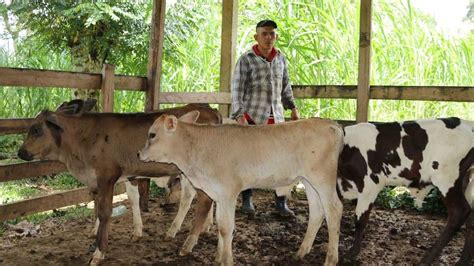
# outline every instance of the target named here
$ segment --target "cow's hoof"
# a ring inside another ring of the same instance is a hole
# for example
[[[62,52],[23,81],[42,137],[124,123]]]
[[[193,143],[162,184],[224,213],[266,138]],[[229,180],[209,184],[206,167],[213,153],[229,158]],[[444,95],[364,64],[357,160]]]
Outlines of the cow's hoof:
[[[191,253],[193,249],[197,242],[198,238],[197,236],[193,235],[189,235],[186,240],[181,249],[179,253],[181,257],[182,256],[185,256]]]
[[[90,261],[89,260],[89,265],[100,265],[100,263],[104,260],[105,256],[105,253],[103,253],[98,249],[96,249]]]
[[[171,229],[167,231],[165,235],[165,240],[168,241],[169,241],[175,238],[176,234],[176,231],[175,230],[171,230]]]
[[[135,243],[139,241],[142,237],[143,236],[132,235],[131,240],[131,242]]]
[[[103,259],[96,258],[92,258],[89,263],[90,266],[93,266],[100,265],[100,264],[102,260]]]
[[[305,247],[301,246],[295,256],[295,259],[300,260],[302,260],[306,254],[308,254],[311,248],[312,247]]]

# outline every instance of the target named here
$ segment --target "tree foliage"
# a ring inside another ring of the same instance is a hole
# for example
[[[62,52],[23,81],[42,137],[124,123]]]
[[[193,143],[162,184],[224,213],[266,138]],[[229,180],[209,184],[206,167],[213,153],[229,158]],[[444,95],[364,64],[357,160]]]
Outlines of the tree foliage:
[[[48,0],[34,0],[32,1],[13,1],[9,8],[18,19],[19,26],[26,31],[25,41],[39,43],[58,53],[66,51],[77,57],[85,57],[88,61],[99,65],[105,62],[116,64],[122,64],[131,58],[138,55],[134,53],[136,46],[143,46],[143,38],[149,31],[149,24],[145,21],[146,8],[148,1],[139,2],[118,1],[120,0],[108,1]]]

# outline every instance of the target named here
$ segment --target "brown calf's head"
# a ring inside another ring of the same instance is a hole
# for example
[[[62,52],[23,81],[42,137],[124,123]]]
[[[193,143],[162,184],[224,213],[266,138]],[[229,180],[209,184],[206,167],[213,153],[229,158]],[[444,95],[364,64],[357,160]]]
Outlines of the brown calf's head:
[[[199,111],[192,111],[185,114],[178,119],[173,115],[167,115],[165,114],[156,119],[152,126],[150,127],[146,144],[138,153],[139,159],[146,162],[155,161],[153,162],[172,163],[174,160],[171,154],[178,148],[179,142],[179,137],[177,138],[176,132],[179,127],[179,122],[195,123],[199,117]]]
[[[94,106],[97,100],[73,100],[69,102],[65,102],[59,106],[55,112],[44,110],[39,113],[33,121],[30,126],[23,144],[19,150],[18,153],[19,158],[29,161],[35,159],[40,159],[57,160],[59,155],[59,150],[61,146],[62,139],[62,135],[64,131],[63,126],[59,120],[57,115],[66,115],[79,116],[85,112],[90,111]]]

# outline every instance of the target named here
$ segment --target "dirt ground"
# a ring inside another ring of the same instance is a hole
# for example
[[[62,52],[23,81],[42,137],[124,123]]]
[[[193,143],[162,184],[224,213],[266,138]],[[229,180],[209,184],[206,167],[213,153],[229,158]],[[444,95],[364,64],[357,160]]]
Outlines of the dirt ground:
[[[247,216],[237,211],[236,218],[236,229],[233,242],[234,262],[238,264],[265,265],[273,264],[280,265],[318,265],[324,262],[328,235],[324,224],[318,233],[312,249],[303,261],[295,261],[293,257],[302,241],[306,228],[308,212],[306,199],[290,199],[289,206],[296,214],[296,218],[286,219],[279,218],[274,212],[272,192],[259,191],[253,195],[257,213],[254,219],[249,220]],[[216,226],[208,233],[203,234],[191,255],[184,257],[178,256],[178,250],[185,239],[191,227],[192,210],[188,215],[181,230],[173,241],[164,241],[164,235],[178,209],[177,205],[164,208],[159,206],[163,198],[150,199],[150,212],[143,214],[144,237],[137,242],[131,242],[132,219],[130,211],[121,216],[113,218],[109,240],[109,249],[102,265],[154,265],[169,264],[173,265],[212,264],[217,244]],[[445,218],[418,213],[416,211],[394,210],[389,211],[376,209],[372,212],[361,253],[352,264],[416,264],[445,224]],[[84,219],[61,223],[54,219],[41,224],[40,233],[32,237],[15,238],[7,237],[8,233],[0,240],[0,265],[85,265],[92,256],[92,251],[88,249],[93,241],[88,235],[94,225],[92,219]],[[345,203],[339,247],[340,256],[350,248],[354,230],[354,206]],[[460,255],[464,239],[460,231],[445,249],[435,264],[450,265],[455,263]]]

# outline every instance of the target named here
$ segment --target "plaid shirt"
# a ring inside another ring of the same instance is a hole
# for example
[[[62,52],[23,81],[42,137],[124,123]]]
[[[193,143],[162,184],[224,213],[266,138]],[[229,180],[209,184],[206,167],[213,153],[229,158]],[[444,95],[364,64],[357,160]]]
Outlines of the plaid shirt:
[[[271,62],[257,55],[256,55],[252,48],[240,57],[236,65],[231,86],[232,106],[232,111],[231,118],[235,119],[243,115],[244,112],[249,114],[256,124],[262,124],[266,122],[272,111],[276,122],[284,122],[283,108],[290,109],[295,107],[293,95],[288,75],[288,69],[287,62],[283,54],[279,50]]]

